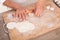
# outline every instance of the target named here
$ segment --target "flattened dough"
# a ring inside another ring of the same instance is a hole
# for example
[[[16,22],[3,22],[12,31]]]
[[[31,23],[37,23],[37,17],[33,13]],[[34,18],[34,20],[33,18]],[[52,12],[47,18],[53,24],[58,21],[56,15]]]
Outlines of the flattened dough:
[[[24,21],[22,22],[18,22],[15,26],[16,29],[21,33],[29,32],[35,29],[35,28],[34,24],[33,24],[28,21]]]
[[[8,30],[9,29],[13,29],[15,27],[16,23],[14,22],[9,22],[7,25]]]

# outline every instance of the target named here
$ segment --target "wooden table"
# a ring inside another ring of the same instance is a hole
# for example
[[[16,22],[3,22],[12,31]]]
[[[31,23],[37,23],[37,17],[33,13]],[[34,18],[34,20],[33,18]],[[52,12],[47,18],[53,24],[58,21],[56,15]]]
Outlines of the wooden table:
[[[46,27],[42,27],[42,29],[41,27],[37,25],[38,28],[40,28],[39,30],[37,29],[30,34],[29,35],[25,34],[24,35],[19,32],[14,28],[15,29],[8,29],[10,38],[12,40],[27,40],[33,38],[35,38],[49,32],[54,30],[60,27],[60,20],[55,26],[50,28]],[[46,5],[46,6],[49,5],[55,8],[55,10],[53,14],[56,13],[56,18],[60,19],[60,11],[58,10],[60,10],[52,1],[48,1]],[[6,24],[10,22],[12,22],[8,19],[7,18],[7,14],[10,13],[14,13],[16,11],[10,11],[3,14],[3,16],[4,20]],[[52,13],[52,11],[49,11],[47,10],[48,13]],[[58,14],[59,14],[59,15],[58,16]],[[47,16],[47,18],[48,18],[48,17]],[[37,30],[37,31],[36,32],[36,30]]]

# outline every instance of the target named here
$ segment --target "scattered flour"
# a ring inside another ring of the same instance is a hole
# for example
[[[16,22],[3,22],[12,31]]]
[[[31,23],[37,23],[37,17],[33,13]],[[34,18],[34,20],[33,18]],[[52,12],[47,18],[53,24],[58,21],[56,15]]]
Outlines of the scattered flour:
[[[53,23],[49,23],[47,26],[47,28],[51,28],[55,26],[55,24]]]
[[[10,19],[14,18],[13,17],[11,13],[9,13],[8,15],[7,13],[7,18]]]

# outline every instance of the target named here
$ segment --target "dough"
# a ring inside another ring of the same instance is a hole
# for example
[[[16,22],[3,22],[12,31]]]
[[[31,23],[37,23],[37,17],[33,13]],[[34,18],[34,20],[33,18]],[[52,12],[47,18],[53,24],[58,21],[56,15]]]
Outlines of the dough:
[[[8,30],[9,29],[13,29],[15,27],[16,23],[14,22],[9,22],[7,25]]]
[[[35,29],[35,28],[34,24],[33,24],[28,21],[24,21],[22,22],[18,22],[15,26],[16,29],[21,33],[29,32]]]

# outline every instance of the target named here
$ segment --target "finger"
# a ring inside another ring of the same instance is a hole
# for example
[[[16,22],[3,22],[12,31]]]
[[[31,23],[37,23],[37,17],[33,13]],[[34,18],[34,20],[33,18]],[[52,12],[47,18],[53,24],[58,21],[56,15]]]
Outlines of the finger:
[[[26,13],[24,13],[26,12],[22,13],[22,19],[25,20],[26,18]]]
[[[24,11],[23,9],[20,13],[21,17],[20,18],[22,22],[24,19],[24,13],[23,15]]]
[[[14,13],[12,13],[12,15],[14,18],[16,14]]]
[[[39,17],[40,15],[41,14],[37,12],[35,15]]]
[[[18,17],[19,13],[19,11],[16,11],[16,13],[15,17]]]
[[[45,11],[41,10],[39,15],[42,16],[44,12]]]
[[[26,20],[27,13],[25,11],[24,16]]]
[[[35,14],[35,16],[38,16],[38,11],[36,11]]]
[[[28,14],[27,10],[24,11],[24,14],[25,18],[27,14],[28,16]]]
[[[25,8],[25,12],[26,14],[30,13],[30,11],[26,9]]]
[[[22,20],[24,20],[24,15],[22,13],[21,16]]]
[[[22,21],[22,14],[20,12],[19,17],[19,21]]]
[[[41,12],[39,9],[38,9],[35,14],[35,15],[39,17]]]

